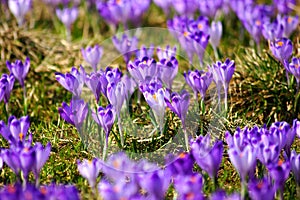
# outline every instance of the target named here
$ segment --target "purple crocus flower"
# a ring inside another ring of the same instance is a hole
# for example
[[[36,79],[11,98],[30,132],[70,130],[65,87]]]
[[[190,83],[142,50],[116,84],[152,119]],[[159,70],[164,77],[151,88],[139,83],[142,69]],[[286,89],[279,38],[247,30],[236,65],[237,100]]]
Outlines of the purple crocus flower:
[[[276,191],[269,178],[265,177],[263,179],[259,180],[255,179],[251,179],[248,185],[248,189],[251,199],[260,200],[273,200],[275,196],[275,193]]]
[[[169,163],[166,168],[171,174],[173,178],[175,178],[180,175],[184,176],[188,176],[193,174],[193,168],[195,161],[193,156],[192,155],[192,154],[186,152],[182,152],[177,156],[175,158],[175,155],[168,155],[166,162]]]
[[[16,175],[18,176],[21,169],[20,164],[19,153],[14,150],[10,149],[4,149],[3,151],[2,149],[1,155],[4,162],[5,163],[7,164],[15,174]]]
[[[47,198],[51,199],[55,199],[74,200],[79,200],[79,193],[75,186],[69,185],[57,185],[53,183],[51,185],[39,187],[42,194],[44,194]]]
[[[108,82],[108,83],[112,83],[117,84],[119,82],[120,82],[122,75],[122,73],[119,68],[113,68],[113,69],[109,67],[107,67],[105,71],[105,76]]]
[[[297,154],[294,149],[291,153],[290,163],[291,165],[291,169],[295,177],[296,182],[299,187],[300,185],[300,154]]]
[[[84,121],[87,115],[88,111],[88,105],[81,99],[72,99],[70,103],[70,106],[68,106],[68,104],[64,102],[62,103],[62,107],[58,108],[58,111],[60,115],[66,122],[71,124],[75,126],[80,133],[81,129],[81,128]]]
[[[134,92],[137,86],[136,82],[132,79],[134,78],[132,78],[126,74],[123,77],[122,75],[121,81],[125,84],[126,88],[125,98],[128,103],[129,101],[131,96]]]
[[[0,103],[3,100],[6,105],[9,101],[10,95],[14,85],[15,78],[13,74],[8,75],[6,74],[2,74],[0,81]]]
[[[292,57],[292,61],[291,63],[285,62],[285,67],[289,73],[293,74],[295,76],[297,84],[297,90],[299,90],[300,84],[300,58],[298,58],[294,57],[293,59]]]
[[[115,47],[118,51],[120,53],[121,53],[124,59],[125,63],[128,63],[132,55],[137,48],[138,41],[136,37],[133,37],[131,38],[125,34],[123,34],[119,40],[115,35],[112,39],[112,41]]]
[[[195,199],[200,200],[205,199],[204,196],[202,192],[203,184],[203,179],[201,175],[197,173],[195,173],[195,174],[183,176],[177,176],[174,181],[174,184],[175,188],[179,195],[178,199],[183,200],[190,200]]]
[[[45,147],[44,148],[42,144],[38,142],[38,144],[37,142],[33,148],[35,149],[35,164],[33,168],[33,172],[36,179],[36,183],[38,184],[39,176],[41,169],[44,165],[48,159],[50,155],[51,147],[51,145],[49,141]]]
[[[74,23],[78,16],[79,12],[77,7],[69,8],[65,7],[62,9],[56,9],[56,14],[59,19],[64,25],[66,28],[67,40],[70,40],[71,38],[71,27],[73,23]]]
[[[157,64],[158,72],[158,76],[166,86],[166,88],[171,89],[172,89],[172,85],[173,81],[175,78],[178,72],[178,62],[176,58],[175,57],[171,57],[170,60],[164,59],[160,60]]]
[[[285,183],[289,175],[291,169],[290,162],[288,161],[284,162],[281,160],[279,160],[278,163],[268,165],[267,167],[270,175],[274,181],[275,183],[274,185],[275,189],[280,191],[281,199],[283,199],[283,194]]]
[[[30,10],[32,2],[30,1],[32,0],[8,0],[8,6],[10,10],[17,20],[19,26],[22,26],[24,22],[24,20],[26,13]]]
[[[110,103],[114,108],[119,119],[120,116],[121,110],[121,109],[125,101],[126,91],[126,87],[124,83],[123,82],[120,82],[116,83],[111,83],[108,85],[107,92],[107,96]]]
[[[93,47],[90,46],[85,49],[82,48],[81,51],[82,55],[86,62],[88,62],[91,66],[93,68],[94,72],[97,72],[97,66],[99,63],[101,59],[103,52],[103,48],[98,45],[96,45]]]
[[[196,5],[197,5],[197,1],[195,0],[174,0],[172,4],[177,13],[182,16],[188,16],[186,17],[192,16],[197,9],[198,9]]]
[[[219,46],[221,37],[222,37],[222,23],[219,21],[213,21],[211,24],[211,25],[209,33],[210,37],[209,41],[213,48],[214,49],[215,49]]]
[[[222,141],[216,141],[211,147],[211,139],[209,134],[204,137],[200,136],[194,141],[191,144],[191,153],[195,159],[196,163],[206,172],[207,172],[212,179],[216,179],[218,170],[222,160],[223,150],[223,145]]]
[[[160,48],[162,47],[157,47],[156,50],[157,56],[159,60],[165,59],[169,60],[173,57],[176,57],[176,53],[177,49],[175,45],[172,49],[168,44],[165,49]]]
[[[86,74],[83,67],[81,65],[79,70],[77,70],[74,66],[72,69],[70,73],[63,74],[58,72],[55,73],[56,80],[66,89],[72,93],[75,97],[79,97],[81,94],[84,83],[85,82]]]
[[[292,11],[292,7],[296,5],[296,0],[274,0],[273,2],[274,6],[276,6],[278,11],[283,14],[287,14]]]
[[[293,48],[292,41],[286,38],[280,38],[282,39],[278,39],[273,42],[270,43],[270,48],[273,55],[273,56],[283,64],[285,60],[289,60],[290,56],[291,57],[293,50]]]
[[[86,179],[87,179],[89,184],[91,188],[94,188],[96,185],[96,180],[101,169],[101,165],[99,165],[98,160],[99,159],[95,158],[91,160],[87,160],[85,159],[81,162],[78,160],[77,162],[78,170],[81,175],[82,176]]]
[[[7,126],[4,121],[0,121],[0,132],[3,137],[11,144],[9,145],[19,146],[21,147],[28,146],[24,144],[31,143],[31,137],[29,134],[28,141],[26,141],[26,139],[29,127],[30,127],[30,123],[29,116],[24,116],[19,119],[18,119],[14,116],[10,116],[8,120]]]
[[[235,193],[231,194],[232,195],[227,195],[225,191],[223,190],[218,189],[218,190],[211,195],[210,200],[230,200],[228,199],[233,200],[241,200],[241,196],[239,194]]]
[[[203,16],[199,16],[196,20],[190,19],[189,20],[185,19],[186,20],[185,23],[187,23],[188,29],[188,31],[192,33],[193,34],[197,32],[203,32],[208,34],[210,28],[209,19],[207,17]]]
[[[136,50],[136,57],[138,60],[142,60],[145,57],[147,57],[151,59],[153,56],[154,50],[154,46],[152,43],[149,48],[144,45],[143,44],[141,48]]]
[[[274,41],[276,39],[282,38],[283,34],[284,28],[282,24],[276,20],[274,22],[270,23],[264,23],[262,29],[262,33],[265,39],[270,41]]]
[[[236,148],[238,147],[231,146],[228,151],[229,157],[231,162],[236,169],[240,175],[241,179],[242,182],[245,183],[247,175],[254,170],[254,169],[256,165],[256,151],[253,147],[249,145],[244,145],[246,146],[242,149]]]
[[[135,62],[133,62],[129,61],[127,68],[130,74],[134,79],[137,83],[141,83],[145,81],[147,77],[153,78],[158,76],[158,67],[156,62],[154,59],[150,59],[147,57],[145,57],[141,60],[135,60]]]
[[[182,90],[179,94],[175,92],[174,92],[170,95],[165,95],[165,101],[167,105],[180,119],[181,120],[183,129],[185,129],[185,121],[188,110],[189,105],[190,101],[190,95],[186,90]]]
[[[146,191],[147,191],[147,197],[150,199],[163,199],[165,198],[165,194],[168,189],[171,182],[171,177],[169,171],[165,170],[156,170],[156,171],[143,174],[144,175],[141,175],[139,182],[142,188]]]
[[[200,13],[203,15],[207,16],[211,18],[215,18],[215,16],[218,10],[222,7],[223,1],[224,0],[217,0],[213,1],[207,0],[201,0],[203,1],[199,1],[199,5]]]
[[[24,82],[27,74],[29,70],[30,66],[30,61],[29,57],[27,57],[24,63],[20,60],[16,60],[14,63],[10,63],[8,60],[6,63],[8,70],[9,68],[10,73],[14,75],[14,76],[19,82],[22,88],[23,87],[24,89],[25,85]]]
[[[257,149],[257,158],[266,166],[271,163],[275,163],[278,162],[280,153],[280,149],[281,150],[278,144],[274,144],[270,142],[268,136],[264,134],[261,136],[261,140],[262,140]]]
[[[283,37],[289,38],[293,31],[295,31],[298,25],[299,19],[299,17],[297,16],[285,16],[281,17],[279,14],[277,17],[277,19],[281,24],[283,27]]]
[[[97,110],[97,112],[96,113],[92,112],[92,116],[96,123],[100,125],[104,130],[106,135],[105,145],[103,151],[103,158],[105,158],[108,145],[108,139],[110,131],[114,123],[115,119],[115,111],[112,106],[112,105],[109,104],[106,108],[100,106]]]
[[[148,104],[153,111],[156,121],[158,124],[159,125],[161,134],[163,134],[164,119],[166,106],[165,99],[164,101],[165,95],[165,91],[163,88],[159,88],[159,89],[153,92],[148,90],[144,91],[143,94]]]
[[[98,102],[100,98],[102,86],[100,79],[102,75],[98,72],[94,73],[90,74],[92,75],[86,75],[85,82],[85,83],[89,89],[93,92],[94,96],[95,96],[96,102]]]

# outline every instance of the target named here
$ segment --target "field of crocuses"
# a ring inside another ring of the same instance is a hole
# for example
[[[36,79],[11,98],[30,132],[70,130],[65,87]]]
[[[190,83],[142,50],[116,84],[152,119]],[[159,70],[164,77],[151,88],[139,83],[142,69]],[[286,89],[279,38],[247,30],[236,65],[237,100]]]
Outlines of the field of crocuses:
[[[300,30],[299,26],[300,2],[296,0],[98,0],[1,0],[0,9],[0,139],[0,200],[39,199],[95,199],[114,200],[149,199],[153,200],[172,199],[192,200],[247,199],[259,200],[284,199],[300,199]]]

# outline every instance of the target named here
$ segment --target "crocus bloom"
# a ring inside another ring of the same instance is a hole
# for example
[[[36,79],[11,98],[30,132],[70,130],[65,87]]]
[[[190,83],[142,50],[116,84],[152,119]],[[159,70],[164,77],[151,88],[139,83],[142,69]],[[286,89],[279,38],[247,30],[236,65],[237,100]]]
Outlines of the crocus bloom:
[[[296,0],[274,0],[273,2],[274,6],[276,6],[279,12],[283,14],[287,14],[292,11],[292,7],[296,5]]]
[[[204,137],[200,136],[194,141],[191,144],[191,152],[196,162],[201,168],[202,169],[207,172],[212,179],[216,178],[217,177],[217,173],[222,160],[223,150],[223,145],[222,141],[216,141],[213,146],[211,146],[210,141],[210,136],[209,134]]]
[[[97,102],[98,102],[101,94],[101,87],[102,89],[101,85],[102,85],[100,80],[101,74],[97,72],[95,73],[90,74],[92,75],[86,75],[85,82],[85,83],[87,86],[93,93]]]
[[[142,188],[147,191],[147,192],[149,199],[164,199],[166,191],[167,191],[171,182],[170,175],[167,170],[156,170],[156,171],[143,174],[140,178],[139,182]]]
[[[65,26],[68,31],[72,30],[71,29],[71,26],[77,18],[79,13],[77,7],[69,8],[66,7],[61,10],[62,9],[56,9],[56,14],[59,19]]]
[[[133,37],[131,38],[125,34],[123,34],[119,40],[115,35],[112,39],[112,41],[115,47],[118,51],[120,53],[121,53],[124,59],[125,63],[128,63],[132,55],[137,48],[138,41],[136,37]]]
[[[107,96],[110,103],[114,108],[119,119],[120,116],[121,110],[121,109],[125,101],[126,91],[126,87],[124,83],[123,82],[120,82],[116,83],[111,83],[108,85],[107,92]]]
[[[75,126],[78,130],[79,131],[81,131],[81,128],[84,121],[87,115],[88,111],[88,106],[83,100],[79,99],[72,99],[70,103],[70,106],[68,106],[68,104],[64,102],[62,103],[62,107],[58,108],[58,111],[60,115],[66,122],[71,124]]]
[[[123,76],[122,76],[121,80],[125,85],[126,86],[125,97],[125,98],[128,103],[131,96],[134,92],[137,86],[136,82],[132,79],[134,78],[132,78],[126,74]]]
[[[236,169],[240,175],[242,182],[245,182],[248,174],[253,171],[256,165],[256,152],[254,148],[249,145],[247,145],[242,149],[240,149],[233,146],[229,148],[228,152],[230,160],[233,165]]]
[[[105,76],[108,82],[108,83],[112,83],[116,84],[121,80],[122,74],[122,73],[119,68],[113,68],[113,69],[109,67],[107,67],[105,71]]]
[[[275,189],[270,180],[266,177],[260,180],[252,179],[251,179],[248,185],[248,188],[249,194],[252,199],[259,200],[272,200],[274,199],[276,190]]]
[[[284,162],[281,160],[279,160],[278,163],[268,165],[267,167],[270,174],[275,183],[275,185],[274,186],[277,191],[279,189],[281,193],[282,196],[283,194],[285,183],[289,175],[291,169],[290,162],[288,161]]]
[[[157,47],[156,50],[157,56],[159,60],[165,59],[169,60],[173,57],[176,57],[176,53],[177,49],[175,45],[172,49],[168,44],[165,49],[160,48],[162,47]]]
[[[50,141],[44,148],[42,144],[38,142],[39,143],[36,143],[34,147],[35,151],[35,166],[33,168],[33,172],[35,176],[35,177],[37,181],[41,170],[41,169],[44,165],[48,159],[50,155],[51,147]]]
[[[290,163],[291,165],[291,169],[295,177],[297,185],[300,186],[300,154],[297,154],[294,149],[291,153]]]
[[[211,195],[210,200],[230,200],[228,199],[233,200],[241,200],[241,196],[239,194],[235,193],[231,194],[232,195],[227,195],[225,191],[223,190],[218,189],[218,190]]]
[[[94,72],[97,72],[97,66],[99,63],[101,59],[103,52],[103,48],[98,45],[96,45],[93,47],[90,46],[85,49],[82,48],[81,51],[82,55],[86,62],[88,62],[91,66],[93,68]]]
[[[300,58],[298,58],[294,57],[293,59],[292,57],[292,61],[291,63],[285,62],[285,67],[287,70],[289,72],[294,75],[296,79],[297,85],[298,90],[299,90],[300,82]]]
[[[150,59],[147,57],[145,57],[141,60],[135,60],[135,62],[133,62],[129,61],[127,68],[130,74],[138,84],[145,81],[147,77],[148,77],[152,78],[157,76],[158,74],[158,69],[156,61],[154,59]]]
[[[270,23],[264,23],[262,29],[262,33],[265,39],[270,41],[274,41],[276,39],[282,38],[283,34],[284,28],[282,24],[276,20],[274,22]]]
[[[91,160],[90,161],[85,159],[81,162],[78,160],[77,162],[78,170],[81,175],[82,176],[86,179],[87,179],[89,184],[91,188],[94,188],[96,185],[96,180],[101,169],[101,165],[99,165],[98,160],[99,159],[95,158]]]
[[[189,93],[185,90],[182,90],[179,94],[175,92],[172,93],[169,99],[169,95],[165,95],[165,100],[167,105],[180,119],[181,120],[183,129],[185,129],[185,121],[188,110],[189,105],[190,101],[190,97]]]
[[[86,74],[83,67],[81,65],[79,70],[78,70],[74,67],[72,68],[70,73],[63,74],[58,72],[55,73],[56,80],[66,89],[72,93],[75,97],[79,97],[81,94],[84,83],[85,82]]]
[[[29,57],[27,57],[24,63],[20,60],[16,60],[15,63],[10,63],[8,60],[6,63],[7,67],[9,70],[15,77],[19,82],[22,88],[23,86],[23,89],[25,85],[24,83],[25,79],[30,67],[30,61]]]
[[[153,0],[155,4],[163,9],[165,15],[168,16],[170,11],[170,7],[172,6],[172,1],[170,0]]]
[[[219,21],[214,21],[211,23],[211,27],[209,33],[210,37],[209,41],[210,43],[213,47],[215,49],[219,46],[220,40],[222,36],[222,23]]]
[[[279,14],[277,17],[277,20],[282,24],[283,28],[283,36],[287,38],[289,38],[293,31],[295,31],[297,27],[299,21],[299,17],[297,16],[285,16],[281,17]]]
[[[219,8],[220,10],[221,6],[222,8],[223,0],[217,0],[213,1],[207,0],[201,0],[203,1],[199,1],[199,7],[201,14],[207,16],[211,18],[214,18]]]
[[[203,182],[202,177],[200,174],[196,173],[195,174],[183,176],[179,176],[175,178],[174,183],[175,188],[178,193],[179,193],[179,197],[178,199],[182,200],[195,199],[200,200],[205,199],[202,192]]]
[[[15,78],[13,74],[8,75],[6,74],[2,74],[0,81],[0,103],[3,100],[6,105],[9,101],[10,95],[13,88],[14,83],[15,79]]]
[[[175,155],[170,155],[168,156],[166,161],[168,164],[166,168],[166,170],[170,171],[171,174],[173,178],[175,178],[180,175],[185,176],[194,174],[193,173],[193,168],[195,161],[193,156],[192,155],[192,154],[186,152],[182,152],[177,156],[175,158]]]
[[[270,48],[273,55],[276,59],[278,59],[283,65],[285,60],[289,60],[290,56],[291,57],[293,50],[293,48],[292,41],[286,38],[281,38],[283,39],[278,39],[273,42],[270,43]]]
[[[53,183],[50,185],[46,186],[42,186],[40,190],[42,194],[46,195],[48,199],[57,199],[74,200],[79,200],[79,193],[75,186],[69,185],[56,185]]]
[[[173,1],[173,4],[172,4],[177,13],[178,13],[182,16],[192,16],[194,12],[198,9],[196,5],[197,5],[197,1],[195,0],[177,0]]]
[[[31,0],[8,0],[8,6],[13,15],[16,17],[19,26],[23,25],[24,22],[25,14],[30,10],[31,6]]]
[[[0,132],[3,137],[12,145],[19,146],[23,147],[26,142],[25,138],[26,139],[30,124],[29,116],[24,116],[19,119],[18,119],[14,116],[10,116],[8,120],[8,124],[6,126],[5,122],[1,121],[0,122]],[[32,142],[30,141],[29,141],[30,143]]]
[[[159,125],[161,134],[163,134],[162,130],[163,130],[164,123],[164,119],[166,104],[164,99],[165,95],[165,90],[162,88],[161,88],[154,92],[148,91],[147,90],[143,92],[145,99],[153,111],[156,121],[158,124]]]
[[[178,72],[178,62],[176,58],[174,57],[173,57],[169,59],[171,60],[164,59],[160,60],[157,64],[158,70],[158,76],[166,86],[166,88],[171,89],[172,89],[172,85],[173,81],[175,78]]]
[[[112,106],[113,105],[109,105],[105,108],[100,106],[97,110],[97,113],[92,113],[93,118],[96,122],[97,124],[101,125],[104,130],[106,134],[106,137],[108,137],[110,131],[115,120],[115,112]]]

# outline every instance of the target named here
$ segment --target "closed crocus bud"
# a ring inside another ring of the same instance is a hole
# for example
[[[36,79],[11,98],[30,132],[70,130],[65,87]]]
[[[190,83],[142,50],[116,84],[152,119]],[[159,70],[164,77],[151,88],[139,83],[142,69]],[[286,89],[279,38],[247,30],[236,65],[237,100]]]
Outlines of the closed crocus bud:
[[[297,85],[298,90],[299,90],[300,82],[300,58],[298,58],[294,57],[294,59],[293,57],[291,63],[285,62],[285,67],[289,73],[293,74],[294,75],[296,79]]]
[[[37,143],[36,143],[34,147],[35,151],[35,166],[33,168],[33,172],[36,179],[37,180],[39,179],[39,175],[42,168],[48,159],[50,155],[51,147],[50,141],[45,147],[40,143],[39,142]],[[38,184],[38,181],[37,182]]]
[[[281,18],[282,17],[277,17],[277,18],[279,21],[283,26],[283,36],[288,38],[296,29],[299,21],[299,17],[297,16],[284,16]]]
[[[103,48],[98,45],[96,45],[93,47],[90,46],[85,49],[82,48],[81,51],[82,55],[86,62],[88,62],[91,66],[93,68],[94,72],[97,72],[97,66],[99,63],[101,59],[103,52]]]
[[[97,102],[98,102],[101,94],[101,82],[100,80],[101,74],[97,72],[98,73],[92,73],[91,75],[87,75],[85,81],[85,83],[90,90],[91,90],[95,97],[96,101]]]
[[[284,28],[282,24],[276,20],[277,21],[275,21],[271,23],[264,23],[262,29],[262,33],[265,39],[270,41],[274,41],[276,39],[282,38],[283,34]]]
[[[93,118],[96,122],[98,124],[103,128],[106,134],[106,137],[108,137],[110,131],[115,120],[115,112],[112,106],[113,105],[109,105],[105,108],[100,106],[97,110],[97,112],[96,113],[92,113],[92,116]]]
[[[150,59],[147,57],[145,57],[141,60],[136,60],[133,62],[129,61],[127,68],[130,74],[134,79],[137,83],[141,83],[145,81],[147,77],[153,78],[158,76],[158,67],[156,62],[154,59]]]
[[[276,6],[278,11],[283,14],[287,14],[293,10],[291,8],[296,5],[296,0],[274,0],[273,2],[274,6]]]
[[[217,48],[219,46],[221,37],[222,37],[222,23],[220,21],[214,22],[216,21],[213,21],[210,28],[209,35],[210,33],[210,37],[209,41],[213,47],[213,48]]]
[[[74,22],[78,16],[78,8],[74,7],[72,8],[66,8],[60,9],[56,9],[56,14],[59,19],[65,26],[69,31],[71,28],[71,26]]]
[[[123,82],[120,82],[116,83],[111,83],[108,85],[107,92],[107,96],[110,103],[114,108],[118,117],[120,117],[121,110],[123,105],[125,101],[126,93],[126,87],[124,83]]]
[[[107,67],[105,71],[105,75],[106,79],[108,82],[109,83],[113,83],[117,84],[121,79],[122,75],[122,73],[119,68],[113,68],[113,69],[109,67]]]
[[[199,1],[199,5],[200,13],[203,15],[207,16],[211,18],[214,18],[219,8],[220,10],[221,6],[222,8],[223,0],[217,0],[213,1],[207,0],[201,0],[203,1]]]
[[[8,6],[10,10],[17,20],[19,26],[22,26],[24,22],[25,14],[30,10],[31,6],[31,0],[8,0]]]
[[[191,153],[195,159],[196,163],[206,172],[207,172],[212,179],[214,179],[217,177],[217,173],[222,160],[223,150],[223,145],[222,141],[216,141],[211,147],[210,140],[210,136],[209,134],[204,137],[200,136],[194,141],[191,144]]]
[[[211,83],[213,79],[212,78],[212,74],[209,72],[199,71],[199,74],[200,76],[197,75],[192,77],[194,79],[193,81],[195,85],[195,87],[200,94],[203,101],[206,95],[206,92]]]
[[[6,74],[2,74],[0,81],[0,103],[3,100],[6,105],[9,101],[10,95],[14,85],[15,78],[13,74],[8,75]]]
[[[81,128],[84,121],[87,115],[88,111],[88,106],[83,100],[79,99],[72,99],[70,103],[70,107],[67,103],[63,102],[62,105],[62,107],[58,108],[58,111],[60,115],[66,122],[71,124],[75,126],[78,130],[79,131],[81,131]]]
[[[89,160],[84,159],[81,163],[79,160],[77,162],[78,170],[81,175],[82,176],[86,179],[87,179],[89,184],[91,188],[94,188],[96,185],[96,180],[101,169],[101,165],[98,163],[98,159],[97,158],[93,158],[95,159]]]
[[[24,82],[30,67],[30,61],[29,57],[27,57],[24,63],[20,60],[16,60],[14,63],[10,63],[8,60],[6,63],[7,67],[9,70],[19,82],[21,86],[21,87],[25,87],[25,86]]]
[[[286,38],[280,38],[282,39],[278,39],[273,42],[270,43],[270,48],[273,55],[273,56],[283,64],[285,60],[289,60],[290,56],[291,57],[293,50],[293,48],[292,41]]]
[[[195,53],[196,53],[200,61],[201,66],[203,63],[203,59],[206,47],[207,47],[209,41],[210,35],[207,34],[201,31],[199,32],[197,32],[192,35],[194,50],[195,48]]]
[[[192,16],[197,9],[198,9],[197,6],[197,1],[195,0],[177,0],[173,1],[173,6],[177,13],[178,13],[182,16]]]

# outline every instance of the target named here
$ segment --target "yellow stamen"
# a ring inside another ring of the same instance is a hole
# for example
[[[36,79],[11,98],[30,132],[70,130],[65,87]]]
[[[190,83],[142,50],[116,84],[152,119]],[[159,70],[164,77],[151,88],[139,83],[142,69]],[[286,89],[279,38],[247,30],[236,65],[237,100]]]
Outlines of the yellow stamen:
[[[201,30],[203,29],[203,25],[199,23],[198,25],[198,29]]]
[[[88,160],[88,164],[91,165],[92,165],[93,161],[92,163],[92,160]]]
[[[147,64],[146,59],[145,61],[144,59],[143,64]]]
[[[122,0],[116,0],[117,5],[118,4],[121,4],[122,2]]]
[[[296,64],[295,63],[295,67],[297,70],[300,66],[300,65]]]
[[[10,193],[15,193],[16,192],[16,188],[12,185],[10,185],[7,187],[7,191]]]
[[[278,162],[278,166],[282,166],[283,162],[283,160],[279,160]]]
[[[179,158],[185,158],[186,156],[187,155],[183,152],[179,154]]]
[[[28,152],[29,150],[28,146],[27,148],[26,146],[23,150],[24,152]]]
[[[40,188],[40,192],[45,195],[47,194],[47,189],[45,187],[41,187],[43,188]]]
[[[258,26],[262,25],[261,24],[261,21],[260,20],[256,20],[255,24]]]
[[[19,137],[20,141],[22,141],[24,136],[24,134],[23,133],[19,133]]]
[[[283,43],[284,42],[281,41],[277,42],[277,45],[281,47],[282,45],[283,47]]]
[[[263,187],[263,181],[261,181],[257,184],[257,188],[260,189]]]
[[[186,30],[183,34],[185,37],[189,36],[189,34]]]
[[[157,97],[156,94],[154,94],[152,95],[154,100],[157,101]]]
[[[288,21],[287,19],[288,23],[290,23],[294,20],[290,17],[288,17]]]
[[[192,176],[190,179],[190,180],[192,183],[196,183],[197,179],[196,176]]]
[[[193,200],[195,196],[194,193],[191,192],[187,194],[186,197],[187,200]]]
[[[113,165],[115,168],[119,168],[120,164],[118,161],[113,161]]]

